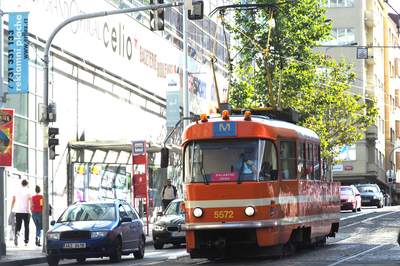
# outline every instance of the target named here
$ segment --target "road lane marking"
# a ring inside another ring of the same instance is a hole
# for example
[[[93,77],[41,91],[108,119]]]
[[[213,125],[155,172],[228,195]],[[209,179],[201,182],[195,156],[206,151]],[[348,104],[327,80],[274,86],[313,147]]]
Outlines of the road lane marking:
[[[328,266],[332,266],[337,265],[343,262],[348,260],[359,256],[374,250],[386,245],[387,244],[382,244],[380,245],[375,247],[360,253],[346,258],[331,264],[327,265]]]

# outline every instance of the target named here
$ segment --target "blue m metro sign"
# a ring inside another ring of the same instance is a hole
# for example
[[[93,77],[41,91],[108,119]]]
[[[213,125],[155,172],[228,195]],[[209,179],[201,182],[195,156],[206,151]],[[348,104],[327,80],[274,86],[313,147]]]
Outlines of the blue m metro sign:
[[[213,137],[223,137],[236,136],[236,123],[234,122],[215,122],[213,125]]]

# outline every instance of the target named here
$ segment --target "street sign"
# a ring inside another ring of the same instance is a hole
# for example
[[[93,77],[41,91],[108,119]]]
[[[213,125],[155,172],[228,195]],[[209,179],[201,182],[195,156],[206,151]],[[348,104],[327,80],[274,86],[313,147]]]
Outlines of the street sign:
[[[138,155],[145,154],[146,151],[145,150],[146,146],[145,141],[133,141],[132,144],[132,152],[134,155]]]
[[[357,50],[357,59],[368,59],[368,48],[360,47],[358,47]]]
[[[389,178],[393,178],[394,176],[394,171],[392,170],[388,170],[386,173],[386,177]]]

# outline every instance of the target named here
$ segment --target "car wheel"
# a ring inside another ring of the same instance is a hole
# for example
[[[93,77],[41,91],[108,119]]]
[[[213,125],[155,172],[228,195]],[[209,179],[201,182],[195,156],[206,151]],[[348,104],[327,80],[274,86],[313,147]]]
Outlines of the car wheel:
[[[122,250],[122,246],[121,239],[119,238],[117,238],[114,245],[114,249],[112,255],[111,253],[110,260],[113,262],[120,262],[121,260]]]
[[[356,212],[358,210],[355,208],[351,210],[353,211],[351,212]]]
[[[49,257],[47,257],[47,263],[51,266],[57,266],[59,263],[59,258]]]
[[[141,237],[139,243],[139,251],[135,252],[134,251],[134,255],[135,259],[142,259],[144,257],[145,249],[145,241],[144,237]]]
[[[380,201],[377,207],[378,208],[382,208],[383,206],[381,202]]]
[[[163,249],[164,244],[154,243],[154,248],[157,249]]]
[[[86,258],[77,258],[76,260],[78,260],[76,261],[81,263],[86,261]]]

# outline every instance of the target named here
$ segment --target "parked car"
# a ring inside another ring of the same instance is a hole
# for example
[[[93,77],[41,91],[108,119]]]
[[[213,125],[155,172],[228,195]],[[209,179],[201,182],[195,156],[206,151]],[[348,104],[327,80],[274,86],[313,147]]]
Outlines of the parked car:
[[[145,235],[144,224],[137,212],[130,204],[122,200],[106,200],[108,201],[86,202],[77,202],[69,206],[56,221],[51,221],[52,228],[47,232],[46,257],[49,265],[58,265],[60,259],[75,259],[79,262],[84,262],[86,258],[109,257],[112,262],[121,262],[121,255],[128,255],[132,253],[136,259],[143,259],[145,251]]]
[[[358,189],[361,195],[362,202],[362,206],[377,206],[377,208],[382,208],[384,204],[384,200],[383,195],[378,185],[376,184],[359,184],[361,185],[357,185],[357,189]]]
[[[341,210],[351,210],[354,212],[363,210],[362,209],[361,198],[361,194],[355,186],[351,185],[352,186],[341,186]]]
[[[159,212],[158,214],[161,218],[156,222],[153,225],[152,233],[153,237],[153,244],[155,249],[162,249],[165,244],[173,244],[174,246],[178,246],[183,243],[186,243],[186,232],[181,230],[181,226],[185,221],[185,214],[183,209],[182,211],[181,204],[184,202],[183,199],[175,199],[168,205],[164,212]]]

